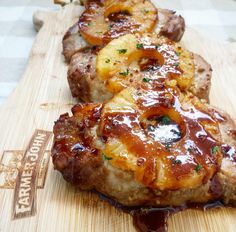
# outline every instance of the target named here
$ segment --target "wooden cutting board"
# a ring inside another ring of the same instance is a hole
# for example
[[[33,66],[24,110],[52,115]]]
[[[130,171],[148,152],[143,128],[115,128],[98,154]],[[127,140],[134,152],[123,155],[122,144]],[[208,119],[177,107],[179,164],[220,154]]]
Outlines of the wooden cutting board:
[[[76,21],[83,8],[77,5],[69,5],[58,12],[36,12],[34,21],[38,29],[41,28],[34,42],[27,67],[23,77],[15,90],[0,110],[0,161],[0,231],[94,231],[98,232],[103,231],[135,231],[132,222],[131,216],[121,212],[101,200],[94,194],[87,192],[80,192],[65,182],[59,173],[54,171],[52,163],[48,162],[51,143],[50,133],[44,131],[52,131],[53,123],[61,113],[70,111],[71,106],[76,102],[71,96],[66,79],[67,68],[61,54],[62,48],[61,41],[66,29]],[[227,111],[234,117],[236,112],[236,80],[235,76],[236,70],[236,44],[225,44],[210,40],[187,28],[182,42],[187,48],[204,56],[212,65],[214,71],[213,76],[211,94],[211,103]],[[170,232],[192,231],[207,231],[215,232],[236,231],[236,209],[223,208],[204,212],[196,210],[188,210],[169,217],[168,223]],[[41,130],[35,132],[36,128]]]

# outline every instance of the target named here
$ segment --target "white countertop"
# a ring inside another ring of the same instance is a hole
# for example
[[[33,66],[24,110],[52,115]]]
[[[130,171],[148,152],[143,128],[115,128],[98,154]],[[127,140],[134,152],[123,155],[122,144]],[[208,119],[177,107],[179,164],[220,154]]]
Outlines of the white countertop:
[[[32,15],[37,10],[57,10],[61,7],[53,4],[53,0],[0,0],[0,82],[0,106],[12,92],[23,75],[24,71],[26,67],[29,54],[36,35],[32,21]],[[185,18],[186,25],[192,27],[210,38],[222,41],[236,42],[236,0],[158,0],[158,6],[176,10],[179,13]]]

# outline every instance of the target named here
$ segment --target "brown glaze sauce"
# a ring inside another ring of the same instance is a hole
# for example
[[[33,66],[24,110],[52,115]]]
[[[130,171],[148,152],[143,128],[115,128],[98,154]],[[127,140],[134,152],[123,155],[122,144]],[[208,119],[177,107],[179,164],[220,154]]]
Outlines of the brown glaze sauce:
[[[119,12],[113,13],[108,16],[107,19],[107,20],[109,23],[108,31],[104,33],[103,37],[105,41],[107,41],[111,39],[117,38],[128,33],[134,33],[138,31],[140,27],[140,25],[138,24],[136,24],[130,20],[131,14],[127,11],[121,11]]]
[[[219,146],[219,142],[205,129],[205,125],[214,127],[218,134],[218,125],[214,118],[209,114],[200,109],[198,109],[193,105],[186,110],[184,110],[175,94],[172,90],[163,89],[160,87],[158,91],[144,90],[140,90],[141,95],[136,92],[133,96],[139,109],[134,112],[105,113],[102,117],[103,123],[102,134],[103,138],[115,138],[120,140],[126,147],[129,152],[144,160],[140,168],[138,167],[135,174],[137,179],[146,186],[153,188],[159,187],[156,170],[158,169],[157,163],[160,162],[165,166],[166,174],[165,172],[166,181],[162,187],[167,190],[173,190],[181,188],[184,178],[189,178],[194,172],[198,174],[201,181],[195,187],[199,186],[211,179],[216,172],[218,167],[218,160],[222,153],[217,151],[212,153],[213,148]],[[166,117],[170,120],[169,125],[161,125],[167,127],[167,136],[170,136],[170,140],[166,142],[161,140],[157,134],[155,137],[155,131],[159,131],[157,126],[153,131],[149,131],[152,116],[153,117]],[[169,144],[168,149],[165,145]]]
[[[137,115],[137,111],[104,115],[101,117],[103,106],[102,104],[78,104],[72,110],[76,117],[79,113],[84,117],[81,123],[71,122],[68,114],[62,115],[59,121],[69,120],[66,129],[68,129],[68,139],[72,139],[70,130],[74,131],[77,142],[73,147],[69,146],[75,141],[69,140],[65,143],[61,142],[60,148],[64,152],[68,152],[68,147],[71,147],[73,153],[76,155],[89,148],[91,141],[84,137],[83,128],[88,127],[92,127],[102,117],[107,127],[103,129],[103,135],[106,141],[109,137],[117,137],[121,138],[123,143],[127,145],[140,159],[138,166],[147,165],[147,168],[155,168],[155,158],[158,158],[156,152],[161,156],[166,156],[170,161],[175,154],[176,146],[185,145],[177,148],[181,151],[182,156],[186,156],[190,159],[185,159],[186,164],[197,161],[203,165],[213,165],[216,172],[218,169],[216,160],[217,154],[212,154],[212,146],[220,148],[225,157],[236,161],[234,148],[225,144],[221,145],[206,131],[202,125],[204,122],[210,124],[215,125],[215,120],[212,116],[194,106],[189,110],[183,109],[174,92],[162,89],[160,84],[158,92],[146,91],[139,88],[134,96],[140,110],[145,113]],[[189,204],[178,207],[155,208],[146,206],[140,207],[126,207],[107,197],[100,193],[98,193],[101,198],[121,210],[132,215],[135,228],[140,232],[164,232],[168,230],[167,218],[173,214],[186,209],[195,209],[206,210],[221,207],[224,205],[219,201],[212,202],[205,204]],[[151,124],[154,128],[164,125],[176,130],[180,133],[177,141],[167,142],[172,145],[167,150],[166,141],[160,141],[160,137],[153,137],[148,134],[148,128]],[[220,199],[222,192],[221,187],[215,175],[207,174],[207,178],[211,178],[211,184],[209,192],[215,199]],[[179,172],[174,169],[176,175],[182,175],[186,170],[181,166],[185,165],[182,157],[180,167],[181,171]],[[175,165],[167,163],[172,169]],[[76,124],[81,134],[74,127]],[[144,181],[148,181],[148,175]],[[162,118],[167,115],[169,118]],[[186,149],[186,145],[191,150]],[[181,155],[177,154],[178,159]],[[219,116],[215,119],[219,120]]]
[[[157,11],[152,18],[152,23],[146,28],[142,23],[138,22],[132,18],[134,16],[130,12],[130,8],[135,7],[135,5],[129,5],[124,8],[121,4],[120,10],[116,7],[112,10],[103,1],[89,1],[88,6],[83,13],[80,18],[78,24],[79,30],[83,36],[83,34],[91,37],[93,41],[100,45],[105,44],[112,40],[128,33],[136,33],[140,31],[144,31],[147,32],[152,30],[156,23],[157,19]],[[119,3],[117,0],[117,4]],[[145,2],[142,3],[145,4]]]
[[[133,86],[136,83],[145,83],[148,85],[155,85],[155,82],[164,83],[171,86],[179,86],[183,90],[189,87],[180,85],[182,78],[186,78],[185,81],[190,85],[194,76],[194,68],[193,57],[189,56],[188,58],[180,54],[189,52],[185,51],[180,47],[177,48],[174,43],[164,38],[155,38],[150,34],[143,37],[137,38],[136,48],[130,56],[127,62],[119,63],[116,69],[114,69],[115,73],[109,79],[108,77],[105,84],[107,89],[111,92],[116,93],[125,87],[129,87],[131,82]],[[126,75],[121,75],[121,71],[127,71]],[[182,62],[189,62],[184,67]],[[114,61],[114,68],[117,64]]]
[[[104,27],[102,31],[99,31],[98,28],[94,31],[92,36],[97,38],[103,41],[103,43],[107,43],[111,40],[120,36],[124,35],[128,33],[134,33],[138,31],[140,27],[141,26],[137,24],[130,20],[131,15],[125,11],[121,11],[119,12],[111,13],[108,17],[104,19],[103,23]],[[98,4],[95,2],[89,5],[91,5],[92,6],[85,10],[85,11],[81,16],[78,24],[79,28],[80,31],[86,33],[90,33],[90,30],[94,30],[94,28],[90,25],[93,25],[95,19],[93,15],[97,15],[97,17],[103,17],[104,11],[105,13],[105,9],[104,5]]]
[[[168,44],[165,40],[165,43],[152,44],[150,45],[143,44],[141,50],[140,48],[141,54],[142,52],[141,58],[138,62],[139,67],[142,74],[145,78],[156,79],[167,79],[165,78],[175,79],[179,77],[183,74],[183,70],[179,67],[180,58],[176,53],[174,49],[174,47],[172,43]]]
[[[209,203],[205,204],[191,204],[173,208],[172,207],[160,208],[149,208],[131,211],[131,215],[133,215],[133,223],[135,227],[138,232],[167,232],[168,230],[168,225],[167,221],[170,216],[175,213],[177,213],[183,210],[188,209],[209,210],[215,208],[219,208],[225,206],[219,201]]]
[[[173,213],[178,211],[177,209],[171,208],[153,208],[144,210],[143,209],[134,211],[132,212],[133,218],[133,222],[134,226],[138,232],[166,232],[168,227],[167,226],[167,220],[169,216]]]
[[[154,92],[140,88],[133,96],[138,104],[138,110],[131,110],[125,113],[110,113],[103,115],[104,125],[102,133],[105,139],[112,137],[121,139],[122,143],[125,144],[129,151],[136,154],[140,161],[137,166],[145,166],[149,176],[144,177],[142,181],[146,185],[151,186],[152,182],[148,182],[156,178],[155,173],[155,159],[162,157],[167,158],[166,165],[171,171],[177,179],[172,176],[168,176],[170,182],[175,182],[182,178],[183,174],[196,170],[196,165],[200,164],[201,168],[198,172],[204,170],[205,176],[202,180],[202,184],[211,178],[211,184],[209,191],[213,199],[220,199],[222,193],[222,189],[216,175],[219,167],[217,159],[223,154],[232,160],[235,159],[235,149],[227,145],[222,145],[203,127],[206,125],[214,127],[218,134],[218,121],[224,119],[217,113],[212,114],[208,113],[193,104],[190,108],[184,109],[176,96],[175,91],[163,89],[160,84],[158,91]],[[126,207],[107,197],[99,193],[100,197],[114,206],[133,216],[133,223],[137,231],[142,232],[167,232],[167,220],[170,215],[186,209],[195,209],[206,210],[225,206],[219,201],[215,201],[204,204],[199,203],[183,205],[179,207],[154,208],[145,206],[143,207]],[[168,128],[166,131],[167,139],[160,139],[159,133],[158,128],[164,126]],[[167,162],[173,158],[181,161],[177,166]],[[171,137],[171,130],[176,132]],[[165,145],[170,145],[167,150]]]
[[[225,207],[221,201],[215,201],[204,204],[200,203],[193,203],[180,206],[176,207],[165,207],[159,208],[143,206],[139,207],[130,207],[124,206],[110,198],[96,191],[93,191],[103,200],[107,202],[116,208],[126,213],[130,214],[133,218],[133,224],[135,228],[138,232],[168,232],[168,218],[172,215],[187,209],[195,209],[204,211],[217,208]]]
[[[100,118],[102,109],[102,104],[96,104],[91,103],[86,104],[80,104],[73,106],[72,111],[73,115],[81,114],[84,117],[78,125],[75,118],[71,117],[67,114],[62,115],[58,121],[58,126],[53,129],[60,129],[60,123],[59,125],[60,119],[62,122],[66,120],[66,127],[63,139],[55,137],[54,142],[54,147],[56,147],[60,153],[67,154],[69,158],[72,153],[74,157],[78,157],[80,154],[89,150],[93,154],[97,154],[97,149],[91,147],[91,145],[93,138],[88,136],[84,136],[84,129],[93,127],[97,122]]]

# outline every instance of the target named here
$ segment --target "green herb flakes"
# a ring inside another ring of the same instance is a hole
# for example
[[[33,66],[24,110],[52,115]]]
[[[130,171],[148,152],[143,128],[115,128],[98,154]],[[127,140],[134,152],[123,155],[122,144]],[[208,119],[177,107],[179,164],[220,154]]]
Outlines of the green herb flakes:
[[[181,52],[174,51],[176,52],[174,53],[178,56],[182,55],[181,54]]]
[[[153,125],[149,125],[147,128],[149,132],[154,132],[155,131],[155,127]]]
[[[138,49],[142,49],[143,48],[143,44],[136,44],[136,48]]]
[[[108,30],[111,30],[113,26],[111,23],[108,27]]]
[[[176,160],[175,159],[173,163],[176,164],[182,164],[182,161],[177,159]]]
[[[129,72],[128,68],[126,71],[118,73],[121,75],[124,76],[128,76]]]
[[[168,144],[165,145],[166,148],[169,149],[173,146],[172,145],[168,143]]]
[[[195,167],[195,171],[198,172],[202,169],[202,166],[199,164],[198,163]]]
[[[151,11],[144,9],[143,9],[142,12],[143,14],[147,14]]]
[[[218,152],[219,151],[219,147],[217,146],[215,146],[211,148],[211,153],[214,154]]]
[[[171,122],[171,118],[170,120],[169,116],[165,115],[160,118],[160,122],[165,125],[169,125]]]
[[[102,154],[102,160],[104,161],[108,160],[112,160],[112,157],[109,157],[104,154]]]
[[[119,54],[125,54],[127,51],[127,49],[118,49],[117,52],[118,50]]]
[[[171,158],[172,163],[173,165],[182,164],[182,161],[178,159]]]
[[[143,82],[146,82],[147,83],[151,81],[151,79],[147,78],[143,78]]]
[[[195,150],[194,149],[190,147],[186,149],[189,150],[187,151],[191,153]]]

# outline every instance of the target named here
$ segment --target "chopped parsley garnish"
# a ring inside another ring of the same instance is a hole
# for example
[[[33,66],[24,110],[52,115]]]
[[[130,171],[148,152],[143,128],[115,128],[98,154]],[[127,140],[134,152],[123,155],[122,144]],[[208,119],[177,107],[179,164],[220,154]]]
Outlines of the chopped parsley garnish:
[[[143,78],[143,82],[146,82],[147,83],[151,81],[151,79],[147,78]]]
[[[87,25],[89,28],[92,24],[92,22],[89,22]]]
[[[162,45],[158,44],[155,46],[156,48],[157,49]]]
[[[181,132],[175,130],[171,130],[172,133],[178,136],[181,136]]]
[[[149,130],[147,131],[154,132],[155,131],[155,127],[152,125],[148,125],[147,129]]]
[[[107,58],[105,61],[105,63],[110,63],[110,59]]]
[[[104,32],[99,31],[95,33],[99,34],[102,34]]]
[[[172,146],[172,145],[168,143],[168,144],[165,145],[166,149],[170,149]]]
[[[175,51],[175,54],[178,56],[180,56],[181,52]]]
[[[113,26],[111,23],[108,27],[109,30],[111,30]]]
[[[127,49],[118,49],[117,52],[118,50],[119,54],[125,54],[127,51]]]
[[[194,149],[190,147],[186,149],[190,152],[193,152],[194,150]]]
[[[112,160],[112,157],[109,157],[104,154],[102,154],[102,157],[103,161],[108,160]]]
[[[176,164],[182,164],[182,161],[177,159],[176,160],[175,159],[173,163]]]
[[[142,49],[143,48],[143,44],[136,44],[136,48],[138,49]]]
[[[118,73],[123,76],[127,76],[129,74],[129,70],[127,69],[126,71],[122,72]]]
[[[165,125],[169,125],[171,122],[171,118],[170,120],[169,116],[165,115],[160,118],[160,122]]]
[[[147,14],[151,11],[144,9],[141,11],[145,14]]]
[[[182,161],[177,159],[171,158],[172,164],[176,165],[177,164],[182,164]]]
[[[126,15],[130,15],[130,14],[129,10],[124,10],[120,12],[122,13],[120,14]]]
[[[181,52],[174,51],[176,52],[174,53],[178,56],[180,56]]]
[[[218,152],[219,151],[219,147],[217,146],[215,146],[211,148],[211,153],[214,154]]]
[[[179,63],[177,62],[173,64],[176,68],[177,67],[179,66]]]
[[[202,169],[202,166],[199,164],[198,163],[195,167],[195,171],[198,172]]]

